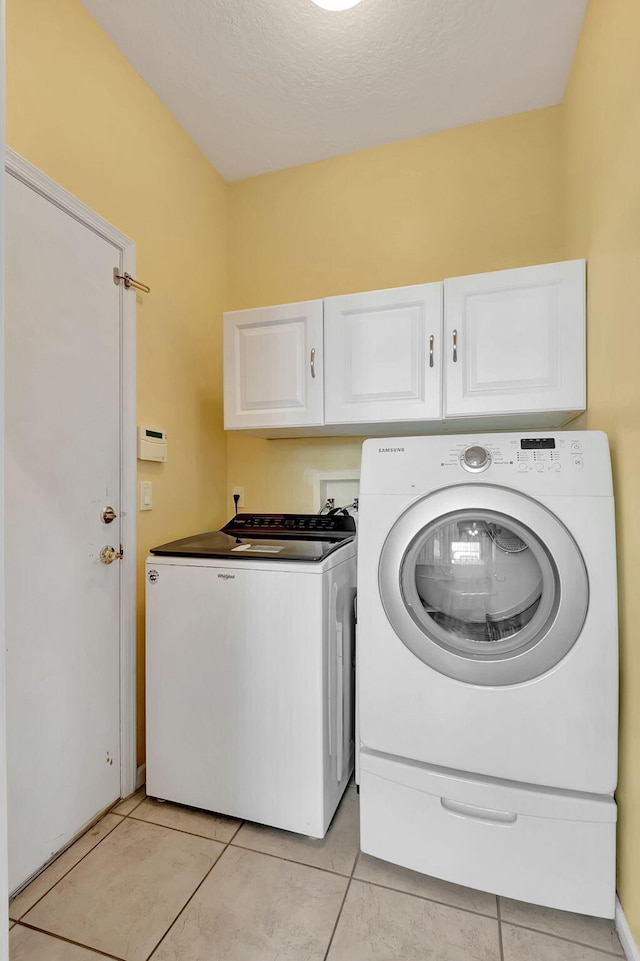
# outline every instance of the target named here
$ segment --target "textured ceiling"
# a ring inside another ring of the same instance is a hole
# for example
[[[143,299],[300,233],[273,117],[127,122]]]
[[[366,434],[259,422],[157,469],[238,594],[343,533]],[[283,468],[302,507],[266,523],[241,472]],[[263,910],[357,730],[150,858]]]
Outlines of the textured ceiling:
[[[587,0],[366,0],[341,14],[324,11],[308,0],[82,0],[89,11],[222,174],[231,180],[557,103],[562,99]]]

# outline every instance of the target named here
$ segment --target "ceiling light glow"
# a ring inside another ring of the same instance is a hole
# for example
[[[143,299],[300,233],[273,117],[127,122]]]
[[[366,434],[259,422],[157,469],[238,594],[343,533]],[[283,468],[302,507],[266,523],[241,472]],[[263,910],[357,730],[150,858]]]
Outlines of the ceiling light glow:
[[[343,11],[351,8],[361,1],[359,0],[312,0],[316,5],[326,10],[333,11]]]

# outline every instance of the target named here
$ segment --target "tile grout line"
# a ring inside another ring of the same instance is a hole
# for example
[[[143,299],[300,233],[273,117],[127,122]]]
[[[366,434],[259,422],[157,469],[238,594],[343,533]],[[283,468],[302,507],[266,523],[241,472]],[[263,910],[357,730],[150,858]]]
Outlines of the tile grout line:
[[[146,794],[132,809],[131,811],[123,815],[116,812],[115,808],[126,802],[127,799],[124,799],[119,802],[114,807],[109,813],[113,813],[125,818],[130,817],[144,802],[147,798]]]
[[[404,889],[395,888],[377,881],[373,881],[367,878],[355,876],[352,879],[368,884],[421,900],[436,904],[456,910],[471,914],[474,916],[495,920],[497,919],[497,914],[488,914],[445,901],[423,895],[410,892]]]
[[[29,930],[44,934],[62,943],[67,943],[93,952],[97,954],[101,957],[107,958],[111,961],[126,961],[125,958],[104,952],[97,948],[75,941],[69,939],[65,937],[38,927],[32,924],[26,923],[22,921],[17,921],[14,926],[17,927],[19,926]]]
[[[602,947],[598,947],[586,942],[580,941],[539,928],[533,928],[523,924],[507,920],[505,920],[501,923],[514,927],[529,931],[562,941],[566,943],[572,944],[587,948],[592,951],[596,951],[614,958],[618,958],[621,961],[625,961],[625,953],[619,954]]]
[[[125,820],[125,816],[115,815],[121,819],[119,823],[115,825],[91,848],[76,862],[56,881],[23,913],[19,919],[9,918],[17,923],[21,923],[26,916],[31,911],[65,878],[91,853],[97,849],[121,824]],[[43,876],[45,872],[43,870],[42,874],[37,876],[31,883],[35,883],[39,877]],[[90,827],[87,832],[78,839],[77,844],[91,829]],[[59,856],[61,857],[72,848],[68,848]],[[28,885],[16,898],[26,891],[28,891]],[[51,867],[57,862],[53,861],[49,867]],[[100,820],[97,824],[101,824]],[[9,906],[9,913],[11,909]],[[49,869],[48,867],[45,871]]]
[[[290,858],[285,857],[235,843],[232,841],[228,843],[235,848],[239,849],[284,861],[284,862],[296,864],[336,876],[344,878],[350,878],[353,873],[349,874],[328,868],[323,867]]]
[[[353,880],[353,874],[347,879],[347,883],[343,897],[341,901],[335,922],[333,926],[325,954],[323,956],[323,961],[327,961],[333,942],[338,925],[341,917],[345,902]]]
[[[498,927],[498,935],[499,949],[500,961],[504,961],[504,949],[502,933],[502,926],[500,906],[500,898],[496,895],[496,907]]]
[[[177,922],[180,917],[204,883],[212,873],[223,857],[225,853],[232,843],[230,839],[224,846],[218,857],[207,872],[169,925],[148,956],[144,961],[149,961]],[[245,822],[241,822],[233,836],[234,837]]]
[[[358,849],[355,856],[351,871],[340,906],[331,934],[326,951],[323,957],[323,961],[327,961],[333,942],[338,925],[343,911],[344,905],[354,877],[354,873],[360,856],[360,843],[358,840]]]
[[[148,824],[186,835],[212,841],[226,845],[236,836],[240,828],[245,823],[240,821],[240,826],[234,830],[230,840],[228,841],[217,838],[213,838],[208,835],[199,834],[192,831],[189,831],[145,818],[136,817],[133,813],[127,816],[127,819],[135,820],[138,824]]]

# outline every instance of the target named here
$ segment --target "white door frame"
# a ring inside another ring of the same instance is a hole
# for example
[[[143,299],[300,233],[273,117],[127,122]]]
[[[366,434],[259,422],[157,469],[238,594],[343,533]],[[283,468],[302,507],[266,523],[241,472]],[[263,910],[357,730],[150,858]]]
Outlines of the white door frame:
[[[120,491],[121,542],[124,546],[124,555],[120,565],[120,788],[122,797],[128,796],[136,789],[136,524],[137,506],[136,489],[137,467],[136,430],[136,291],[120,285],[120,324],[121,338],[120,375],[120,434],[121,456]],[[36,192],[114,246],[114,267],[135,276],[135,243],[58,185],[14,151],[7,147],[5,157],[5,171]],[[107,283],[113,282],[112,278],[104,278]]]
[[[0,958],[8,958],[8,862],[7,829],[6,761],[6,733],[5,658],[4,607],[4,448],[4,312],[3,299],[0,295],[0,509],[0,575]],[[0,170],[4,168],[5,156],[5,15],[4,0],[0,0]],[[4,175],[0,181],[0,290],[4,291],[4,237],[5,221],[4,198]]]

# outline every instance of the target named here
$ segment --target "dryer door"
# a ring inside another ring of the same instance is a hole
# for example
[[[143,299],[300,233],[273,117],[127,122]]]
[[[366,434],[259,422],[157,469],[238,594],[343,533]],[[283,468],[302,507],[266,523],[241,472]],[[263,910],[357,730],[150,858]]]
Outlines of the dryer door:
[[[436,492],[411,506],[396,522],[384,543],[379,566],[379,586],[386,614],[400,640],[425,664],[454,679],[480,685],[504,685],[526,682],[548,671],[565,656],[577,640],[585,620],[589,594],[585,564],[575,540],[555,515],[526,495],[487,485],[463,485]]]

